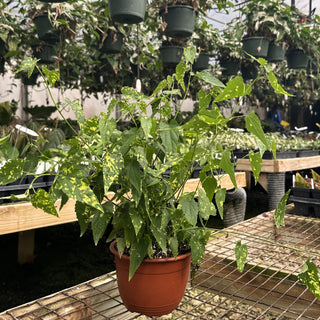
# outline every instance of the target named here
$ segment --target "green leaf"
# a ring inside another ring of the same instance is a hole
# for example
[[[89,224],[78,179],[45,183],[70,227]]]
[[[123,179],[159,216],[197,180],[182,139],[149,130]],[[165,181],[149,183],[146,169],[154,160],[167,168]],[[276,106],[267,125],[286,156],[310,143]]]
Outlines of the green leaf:
[[[211,200],[209,200],[206,193],[201,189],[199,189],[198,196],[199,202],[198,200],[199,206],[199,213],[200,217],[206,220],[208,220],[211,215],[215,216],[216,214],[216,210],[214,205]]]
[[[152,96],[154,96],[162,90],[167,86],[167,82],[166,80],[162,80],[157,86],[153,93],[152,92]]]
[[[181,196],[179,206],[181,206],[181,208],[185,217],[190,224],[194,226],[195,226],[197,222],[198,212],[198,204],[195,202],[194,197],[194,192],[190,193],[186,193]]]
[[[218,210],[220,216],[222,220],[223,218],[223,205],[225,200],[226,194],[226,189],[224,188],[217,190],[215,196],[215,200]]]
[[[184,49],[184,55],[185,59],[188,63],[193,64],[196,56],[196,47],[194,46],[188,46],[188,47]]]
[[[209,105],[211,101],[211,95],[203,90],[202,88],[198,93],[199,105],[199,110],[206,110]]]
[[[284,218],[285,216],[286,204],[291,190],[288,190],[285,194],[281,199],[278,204],[274,214],[274,221],[277,228],[280,228],[280,226],[285,226],[285,222]]]
[[[228,174],[235,188],[237,188],[237,184],[236,182],[234,165],[231,161],[231,154],[230,150],[224,150],[222,154],[222,158],[220,164],[221,168]]]
[[[142,191],[141,184],[141,172],[139,162],[135,159],[129,159],[131,160],[127,162],[125,168],[125,170],[127,177],[136,190],[140,192]]]
[[[284,88],[279,84],[277,79],[275,75],[271,70],[268,74],[268,79],[271,85],[277,93],[286,95],[290,96],[294,96],[293,95],[284,90]]]
[[[116,238],[117,244],[117,249],[120,257],[120,259],[122,255],[126,246],[126,243],[124,238],[120,238],[118,237]]]
[[[76,213],[77,217],[80,227],[80,236],[82,236],[85,232],[87,229],[89,225],[90,219],[88,209],[89,207],[91,212],[92,210],[92,208],[85,205],[85,204],[78,201],[76,201],[75,208]]]
[[[243,82],[243,78],[239,76],[238,76],[228,81],[227,85],[219,95],[215,98],[214,102],[219,102],[232,99],[232,98],[241,97],[247,95],[251,93],[252,87],[248,85]]]
[[[320,300],[320,285],[318,273],[318,270],[316,266],[309,257],[308,259],[305,263],[301,271],[298,276],[300,281],[306,285],[310,291],[314,294],[316,298]]]
[[[144,222],[138,210],[136,210],[130,209],[129,213],[132,223],[133,226],[135,231],[136,236],[137,236],[140,230],[143,225]]]
[[[31,196],[31,201],[32,205],[36,208],[39,208],[48,213],[58,217],[58,214],[54,205],[54,203],[48,192],[47,192],[43,189],[39,189],[32,195]]]
[[[103,161],[103,170],[104,190],[106,194],[108,192],[110,187],[117,178],[124,165],[124,162],[122,156],[119,152],[114,151],[113,153],[107,153],[104,158]]]
[[[110,140],[113,134],[116,129],[116,122],[115,122],[104,117],[99,119],[99,129],[101,137],[102,142],[105,146],[106,145],[110,142]]]
[[[97,245],[99,240],[100,240],[104,233],[111,218],[113,214],[113,207],[111,202],[108,202],[104,204],[104,212],[98,211],[99,210],[94,210],[92,214],[93,216],[91,222],[92,229],[94,241],[95,245]]]
[[[181,89],[185,90],[185,84],[184,79],[185,73],[187,70],[187,68],[184,62],[181,61],[177,66],[176,69],[176,77],[178,84],[183,88]]]
[[[176,258],[177,258],[178,254],[178,249],[179,243],[177,237],[171,237],[169,240],[169,245],[172,251],[173,256]]]
[[[71,101],[70,99],[66,98],[65,97],[65,102],[66,100],[68,106],[71,107],[71,108],[75,114],[77,121],[81,129],[85,122],[85,118],[84,114],[83,109],[79,101],[80,100],[75,100]]]
[[[167,248],[167,236],[165,231],[158,228],[154,223],[152,224],[151,224],[150,228],[154,237],[156,241],[164,252],[166,252]]]
[[[254,176],[255,182],[256,185],[262,168],[262,158],[260,152],[258,152],[254,153],[251,149],[249,152],[249,159],[252,170]]]
[[[103,209],[100,203],[91,188],[89,184],[88,184],[84,181],[76,177],[69,177],[67,178],[61,178],[60,181],[60,185],[62,189],[63,192],[70,198],[74,199],[78,201],[86,204],[91,207],[103,212]]]
[[[20,178],[22,178],[23,174],[24,160],[22,159],[15,159],[8,162],[6,162],[0,169],[0,185],[5,185],[9,183],[11,183],[19,179]]]
[[[178,126],[175,124],[169,124],[162,122],[160,124],[160,128],[161,132],[160,133],[161,139],[165,148],[168,153],[174,153],[177,149],[177,147],[179,139],[179,133]]]
[[[18,69],[16,73],[23,71],[27,72],[29,77],[31,76],[39,60],[35,58],[34,58],[29,57],[22,61],[22,62],[19,69]]]
[[[44,66],[43,65],[42,70],[48,80],[50,87],[53,88],[57,80],[58,81],[60,79],[60,75],[57,71],[53,70],[50,70]]]
[[[207,195],[208,199],[213,199],[215,191],[217,187],[217,183],[216,179],[213,175],[209,176],[206,175],[206,173],[201,171],[200,175],[199,176],[201,183],[201,184]]]
[[[247,245],[242,245],[240,240],[239,240],[236,245],[235,250],[236,261],[238,270],[241,272],[243,272],[247,257]]]
[[[134,275],[134,274],[147,254],[149,246],[151,241],[149,237],[146,235],[137,242],[132,244],[131,249],[130,261],[129,272],[129,281],[131,280]]]
[[[204,81],[209,84],[213,86],[222,87],[222,88],[226,86],[219,80],[219,79],[215,77],[210,73],[206,71],[196,72],[196,76]]]
[[[255,114],[254,110],[251,110],[249,114],[245,117],[245,121],[246,129],[260,139],[263,144],[268,148],[269,148],[269,145],[262,128],[261,123],[258,116]]]
[[[150,117],[141,117],[140,119],[142,130],[143,128],[144,133],[146,138],[149,138],[149,136],[151,133],[151,129],[153,128],[154,124],[154,119],[153,119]]]

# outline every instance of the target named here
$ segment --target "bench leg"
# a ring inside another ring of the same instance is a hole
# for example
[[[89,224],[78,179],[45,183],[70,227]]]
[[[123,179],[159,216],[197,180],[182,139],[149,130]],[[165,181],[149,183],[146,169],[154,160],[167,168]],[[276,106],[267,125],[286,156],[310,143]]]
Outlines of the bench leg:
[[[32,263],[34,260],[34,246],[35,234],[35,230],[29,230],[27,231],[23,231],[19,232],[18,247],[18,263],[21,264],[28,263]]]

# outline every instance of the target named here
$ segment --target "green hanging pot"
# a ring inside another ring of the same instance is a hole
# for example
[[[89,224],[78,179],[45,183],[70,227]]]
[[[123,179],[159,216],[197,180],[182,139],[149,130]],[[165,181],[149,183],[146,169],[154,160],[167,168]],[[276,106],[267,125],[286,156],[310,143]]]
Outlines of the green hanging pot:
[[[173,6],[169,6],[165,9],[161,10],[162,19],[166,23],[166,27],[163,33],[167,36],[175,38],[184,38],[188,37],[192,35],[194,31],[196,16],[196,14],[193,7],[188,5],[177,5]]]
[[[183,53],[184,48],[180,46],[162,46],[160,49],[160,56],[161,60],[164,65],[177,65],[181,60]]]
[[[201,52],[198,57],[195,61],[193,65],[194,72],[195,71],[201,71],[207,69],[209,65],[209,60],[210,56],[209,53],[203,52]]]
[[[114,31],[115,30],[108,30],[107,33],[108,34],[102,45],[101,49],[100,49],[102,53],[111,54],[113,54],[120,53],[122,47],[124,36],[122,33]]]
[[[47,42],[58,42],[59,40],[60,34],[59,30],[54,28],[51,23],[49,19],[47,14],[42,14],[44,15],[39,15],[34,18],[33,20],[35,24],[37,33],[40,40],[43,40]]]
[[[231,60],[220,60],[220,67],[221,65],[223,75],[228,76],[235,75],[239,72],[240,68],[240,62],[235,60],[229,59]]]
[[[309,58],[308,57],[304,51],[300,49],[293,49],[289,51],[287,55],[287,60],[288,68],[291,69],[306,69],[308,65]]]
[[[44,43],[42,44],[34,45],[32,46],[34,58],[40,59],[40,63],[46,64],[50,64],[55,63],[56,59],[56,52],[55,47],[51,44]]]
[[[247,37],[249,38],[244,38],[241,40],[243,45],[243,50],[247,53],[257,58],[262,57],[262,58],[266,58],[268,54],[269,42],[268,38],[262,37]]]
[[[286,49],[286,45],[284,42],[277,44],[276,44],[273,42],[272,41],[269,45],[267,57],[268,62],[280,62],[284,60],[285,58]]]
[[[0,54],[0,73],[3,74],[4,74],[5,70],[5,61],[4,56],[3,58]]]
[[[116,22],[128,24],[136,24],[142,22],[144,19],[146,8],[147,0],[108,0],[109,9],[112,20]]]
[[[33,86],[37,84],[38,74],[37,72],[33,72],[31,76],[29,77],[28,78],[27,74],[23,74],[21,80],[22,78],[22,83],[27,86]]]
[[[241,71],[243,79],[246,80],[255,79],[258,75],[258,70],[256,66],[252,64],[242,64],[241,67]]]

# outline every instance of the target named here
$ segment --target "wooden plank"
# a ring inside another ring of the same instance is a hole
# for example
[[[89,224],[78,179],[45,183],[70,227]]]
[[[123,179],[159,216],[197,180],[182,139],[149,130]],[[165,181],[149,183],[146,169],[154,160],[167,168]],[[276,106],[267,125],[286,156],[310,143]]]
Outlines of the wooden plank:
[[[234,186],[231,180],[229,175],[225,174],[224,175],[216,176],[218,183],[222,187],[227,189],[228,190],[234,188]],[[189,179],[186,184],[184,190],[184,192],[191,192],[195,190],[201,183],[199,178],[194,178],[196,179]],[[238,187],[245,187],[246,185],[246,176],[245,172],[236,172],[235,174],[236,182]]]
[[[262,168],[261,172],[272,173],[281,172],[294,171],[318,167],[320,166],[320,156],[315,156],[313,157],[308,157],[298,158],[300,157],[286,159],[270,160],[262,160]],[[236,169],[240,171],[252,171],[249,159],[239,159]]]
[[[0,205],[0,235],[16,232],[57,225],[77,221],[76,214],[74,208],[75,204],[75,200],[69,200],[60,212],[58,217],[46,213],[40,209],[35,209],[30,202],[24,202],[7,205]],[[228,175],[223,175],[219,177],[220,184],[227,189],[233,188],[233,185]],[[199,179],[190,179],[186,185],[185,191],[188,192],[195,190],[199,182]],[[245,176],[245,172],[236,172],[236,178],[237,184],[242,187],[246,185]],[[57,201],[55,205],[58,209],[60,205],[60,201]],[[107,194],[108,198],[112,198],[113,193]]]
[[[34,246],[35,230],[25,230],[27,231],[23,231],[19,232],[18,247],[18,260],[19,264],[30,263],[34,262]]]
[[[77,221],[75,210],[74,211],[75,200],[69,200],[67,204],[63,208],[60,213],[59,217],[54,216],[47,213],[40,209],[35,209],[30,202],[24,202],[13,204],[0,206],[0,235],[34,229],[42,227],[46,227]],[[59,208],[60,204],[60,200],[56,202],[56,207]]]

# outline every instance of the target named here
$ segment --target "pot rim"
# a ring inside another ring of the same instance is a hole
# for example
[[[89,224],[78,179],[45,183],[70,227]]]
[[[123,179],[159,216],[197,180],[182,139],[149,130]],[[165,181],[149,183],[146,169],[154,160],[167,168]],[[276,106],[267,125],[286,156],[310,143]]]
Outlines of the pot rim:
[[[162,258],[157,258],[151,259],[147,258],[143,260],[144,262],[151,263],[165,263],[173,261],[177,261],[182,260],[191,255],[191,251],[188,252],[180,255],[178,255],[176,259],[174,257]],[[118,252],[115,248],[114,246],[116,242],[116,240],[113,240],[110,244],[109,248],[112,253],[113,254],[120,259],[125,258],[124,259],[129,261],[131,257],[125,254],[124,254],[120,257]]]

